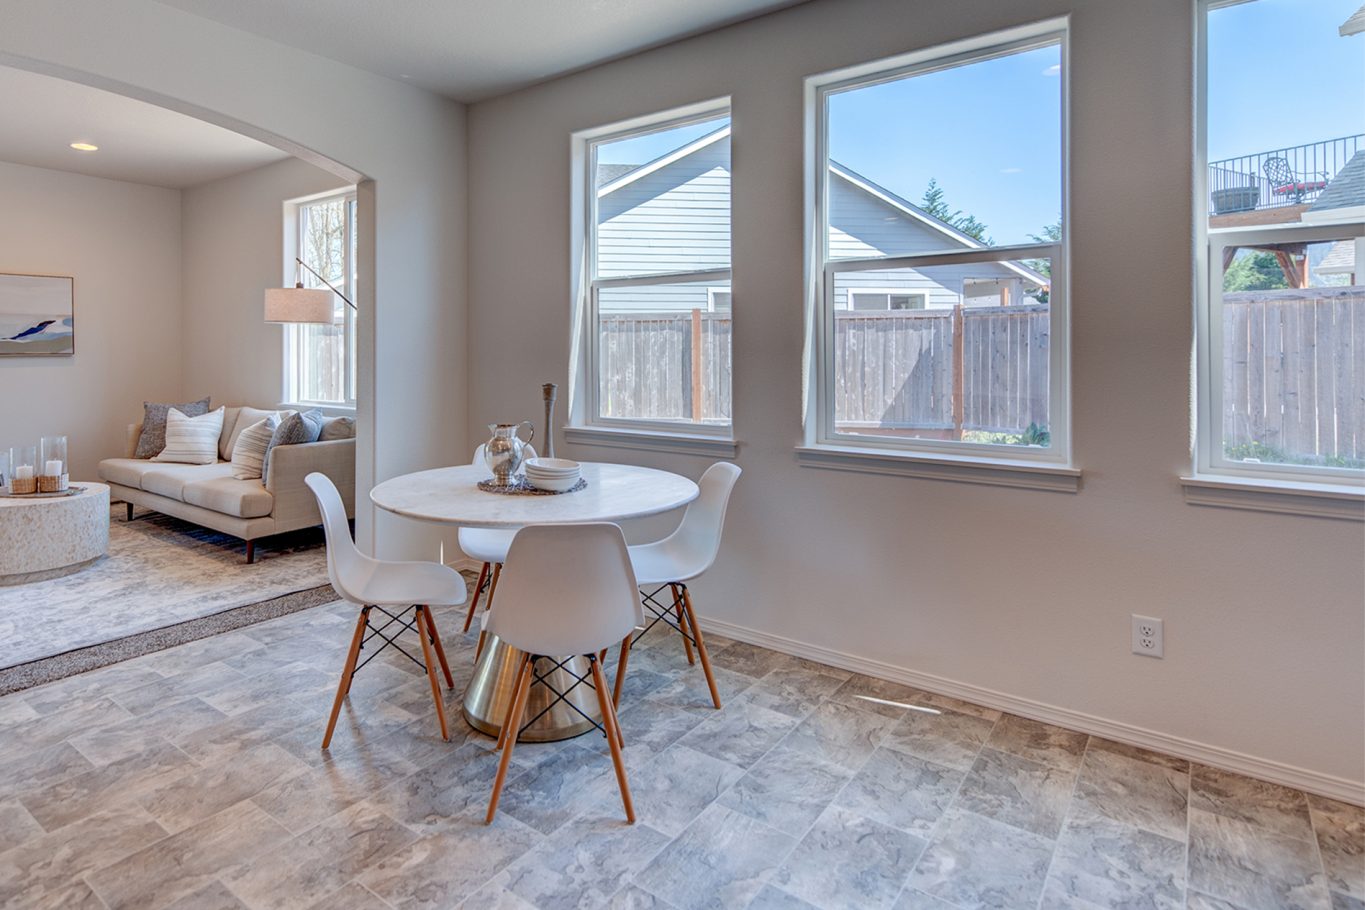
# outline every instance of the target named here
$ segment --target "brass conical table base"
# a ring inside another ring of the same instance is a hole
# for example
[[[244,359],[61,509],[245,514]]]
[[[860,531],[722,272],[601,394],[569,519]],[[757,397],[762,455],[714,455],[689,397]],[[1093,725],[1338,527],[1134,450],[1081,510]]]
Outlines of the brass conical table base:
[[[547,679],[556,691],[569,693],[562,701],[544,682],[533,682],[530,688],[519,742],[547,742],[568,739],[583,734],[601,722],[601,714],[591,682],[591,671],[587,658],[579,656],[567,660],[565,666],[552,671]],[[465,695],[462,711],[468,723],[476,729],[491,736],[498,736],[512,699],[521,652],[490,634]],[[537,672],[544,672],[550,665],[550,660],[538,660]],[[589,680],[575,686],[577,680],[571,673]]]

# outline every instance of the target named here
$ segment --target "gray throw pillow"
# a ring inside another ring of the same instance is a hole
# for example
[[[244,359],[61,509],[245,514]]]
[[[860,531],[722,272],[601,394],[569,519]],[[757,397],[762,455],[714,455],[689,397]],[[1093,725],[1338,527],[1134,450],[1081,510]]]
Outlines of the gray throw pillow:
[[[168,411],[173,408],[179,411],[187,417],[199,417],[209,412],[210,398],[206,397],[194,402],[177,404],[144,402],[144,417],[143,424],[134,455],[137,459],[150,459],[161,453],[165,447],[165,434]]]
[[[326,441],[355,438],[355,419],[351,417],[338,417],[324,421],[318,441]]]
[[[272,437],[265,453],[262,465],[262,480],[268,479],[271,459],[274,450],[277,446],[310,443],[318,441],[324,419],[320,409],[312,409],[301,413],[292,413],[281,420]]]

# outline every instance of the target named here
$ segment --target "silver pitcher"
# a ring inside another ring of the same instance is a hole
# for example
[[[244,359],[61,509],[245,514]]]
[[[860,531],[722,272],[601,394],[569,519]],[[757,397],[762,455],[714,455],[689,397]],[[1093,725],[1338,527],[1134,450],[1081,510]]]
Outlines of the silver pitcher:
[[[525,458],[525,450],[534,437],[534,427],[530,420],[525,420],[518,424],[489,424],[488,427],[492,435],[486,444],[484,453],[486,463],[493,475],[494,482],[500,485],[508,485],[515,474],[520,470]],[[525,425],[531,434],[523,441],[518,436],[518,430]]]

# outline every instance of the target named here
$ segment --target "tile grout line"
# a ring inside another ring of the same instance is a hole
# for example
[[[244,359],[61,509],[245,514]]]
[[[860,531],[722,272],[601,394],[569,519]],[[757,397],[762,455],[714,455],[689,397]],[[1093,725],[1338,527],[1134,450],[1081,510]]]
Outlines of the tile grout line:
[[[1085,758],[1089,752],[1093,736],[1087,735],[1085,745],[1081,753],[1080,761],[1077,766],[1066,808],[1056,837],[1052,839],[1052,847],[1049,858],[1048,866],[1043,875],[1042,883],[1036,907],[1042,908],[1052,871],[1055,866],[1062,838],[1071,820],[1077,792]]]

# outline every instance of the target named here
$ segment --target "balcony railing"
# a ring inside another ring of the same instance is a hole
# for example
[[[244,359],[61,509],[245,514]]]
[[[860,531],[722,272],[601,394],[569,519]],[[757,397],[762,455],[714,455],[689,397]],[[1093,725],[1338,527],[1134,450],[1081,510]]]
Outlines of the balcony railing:
[[[1210,215],[1222,215],[1311,204],[1359,150],[1365,133],[1315,143],[1211,162],[1209,168]]]

